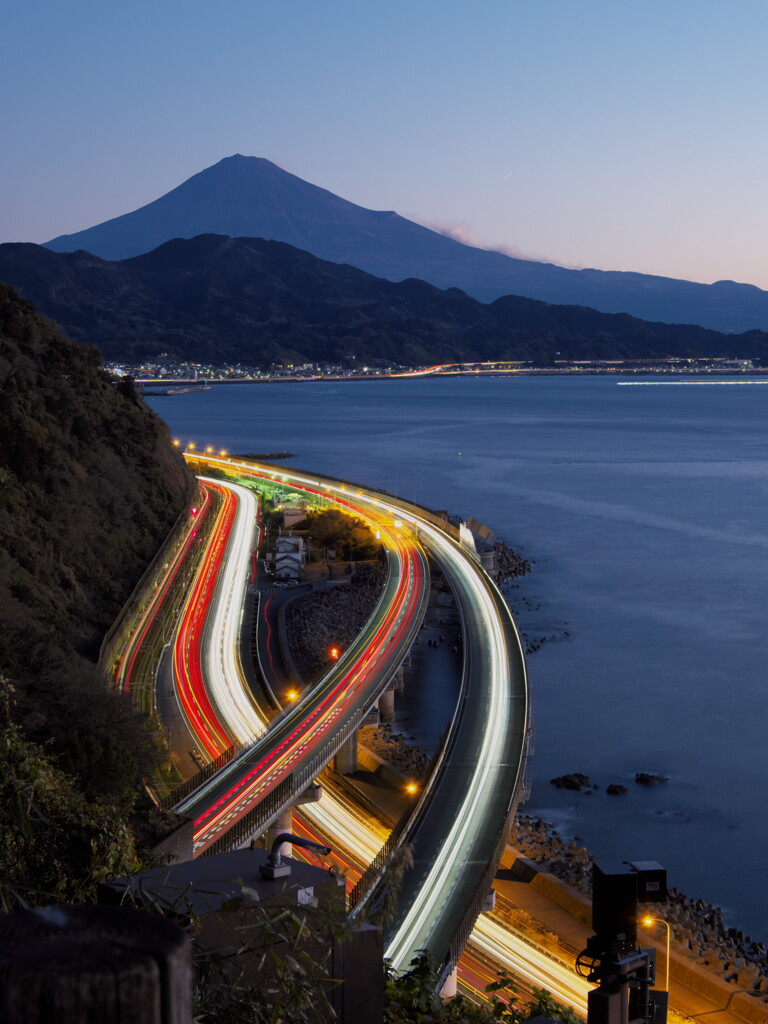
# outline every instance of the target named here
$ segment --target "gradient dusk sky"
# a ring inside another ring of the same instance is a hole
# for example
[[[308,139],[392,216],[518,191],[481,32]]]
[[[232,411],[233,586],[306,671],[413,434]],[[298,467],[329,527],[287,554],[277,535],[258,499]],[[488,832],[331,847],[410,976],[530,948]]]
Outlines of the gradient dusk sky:
[[[570,266],[639,271],[707,282],[728,278],[768,288],[768,130],[768,3],[761,0],[396,0],[371,5],[363,0],[131,0],[26,0],[5,6],[2,28],[3,153],[0,162],[0,241],[41,241],[90,226],[148,203],[198,171],[233,153],[266,157],[299,176],[370,209],[388,209],[484,246]]]

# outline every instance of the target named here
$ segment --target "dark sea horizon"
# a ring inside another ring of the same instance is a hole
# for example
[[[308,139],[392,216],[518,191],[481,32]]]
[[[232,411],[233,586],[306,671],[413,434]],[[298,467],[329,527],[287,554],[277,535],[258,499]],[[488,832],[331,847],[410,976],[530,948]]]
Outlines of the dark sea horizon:
[[[768,381],[724,378],[540,376],[515,378],[465,377],[374,381],[222,385],[206,391],[148,400],[180,439],[240,452],[292,451],[288,464],[378,487],[426,506],[478,518],[533,563],[533,572],[505,591],[522,630],[533,640],[548,639],[528,660],[536,736],[531,800],[520,811],[552,821],[566,838],[578,836],[596,857],[659,861],[667,868],[669,884],[723,907],[728,923],[760,939],[768,938],[768,894],[760,879],[768,846],[768,820],[762,809],[768,782],[765,694],[768,677],[768,635],[765,624],[768,589]],[[591,795],[558,790],[548,780],[579,770],[601,787]],[[400,721],[428,747],[443,728],[408,716],[405,706]],[[648,789],[633,782],[636,771],[664,774],[670,781]],[[605,794],[610,782],[630,787],[625,797]]]

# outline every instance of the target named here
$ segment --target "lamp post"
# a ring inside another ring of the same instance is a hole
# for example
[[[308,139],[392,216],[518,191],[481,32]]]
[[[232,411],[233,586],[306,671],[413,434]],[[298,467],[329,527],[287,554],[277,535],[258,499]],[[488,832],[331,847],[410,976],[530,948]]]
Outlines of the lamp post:
[[[667,931],[666,948],[666,954],[665,987],[666,991],[669,992],[670,955],[671,928],[668,922],[662,919],[647,916],[643,918],[643,924],[647,927],[655,923],[659,923],[664,925]]]

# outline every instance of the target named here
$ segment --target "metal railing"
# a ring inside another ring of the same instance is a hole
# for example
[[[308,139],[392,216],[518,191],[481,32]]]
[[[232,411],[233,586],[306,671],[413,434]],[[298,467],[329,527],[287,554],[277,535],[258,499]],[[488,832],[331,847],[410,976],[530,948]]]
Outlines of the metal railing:
[[[160,800],[161,806],[166,810],[170,809],[191,794],[218,771],[235,758],[242,748],[234,745],[226,749],[216,758],[203,766],[198,773],[174,787]]]
[[[235,849],[239,846],[250,836],[264,831],[274,817],[290,803],[294,795],[294,777],[290,775],[276,786],[267,796],[233,825],[218,839],[202,852],[200,856],[210,856]]]

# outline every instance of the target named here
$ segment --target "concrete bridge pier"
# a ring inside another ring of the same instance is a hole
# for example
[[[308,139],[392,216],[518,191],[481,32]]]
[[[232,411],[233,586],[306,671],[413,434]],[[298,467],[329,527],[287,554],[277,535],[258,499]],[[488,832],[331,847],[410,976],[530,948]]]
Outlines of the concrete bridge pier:
[[[322,795],[322,786],[314,782],[295,797],[291,806],[282,811],[263,835],[264,847],[269,850],[276,837],[282,833],[293,833],[293,809],[307,803],[319,802]],[[290,856],[290,851],[283,846],[281,853]]]
[[[293,829],[293,808],[289,807],[281,813],[273,824],[267,831],[265,835],[265,848],[271,850],[272,845],[277,836],[283,833],[291,833]],[[290,855],[290,851],[283,846],[279,852]]]
[[[404,688],[404,669],[402,664],[398,669],[393,679],[394,685],[394,689],[401,692]]]
[[[395,689],[390,687],[381,694],[379,698],[378,704],[380,716],[382,723],[392,724],[395,720]]]
[[[358,734],[356,729],[355,731],[336,753],[334,759],[334,767],[337,772],[341,774],[352,774],[358,770]]]

